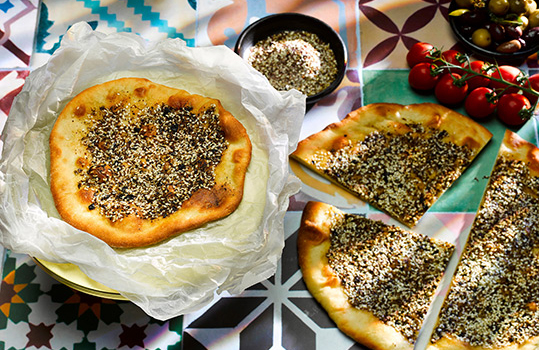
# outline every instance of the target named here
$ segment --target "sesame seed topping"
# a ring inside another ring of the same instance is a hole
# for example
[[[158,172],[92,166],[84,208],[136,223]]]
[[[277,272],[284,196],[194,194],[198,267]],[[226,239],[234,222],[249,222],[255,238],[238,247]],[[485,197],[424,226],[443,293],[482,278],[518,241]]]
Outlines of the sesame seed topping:
[[[317,152],[313,157],[312,164],[340,184],[371,204],[408,224],[417,222],[437,199],[461,174],[472,158],[472,152],[467,146],[460,146],[444,140],[448,135],[447,131],[426,127],[419,124],[406,124],[411,130],[403,134],[377,131],[368,134],[363,141],[348,144],[338,150]]]
[[[309,96],[315,95],[325,89],[335,80],[337,73],[337,62],[329,44],[325,43],[315,34],[305,31],[285,31],[273,35],[257,43],[251,48],[247,59],[248,63],[265,76],[274,88],[280,91],[295,89]]]
[[[460,262],[454,277],[451,288],[441,312],[438,325],[433,334],[432,341],[436,341],[445,335],[451,335],[474,346],[489,348],[504,348],[512,344],[521,344],[530,338],[539,336],[539,267],[539,177],[530,175],[526,162],[499,157],[492,172],[489,184],[485,192],[483,203],[476,217]]]
[[[164,104],[158,104],[151,106],[120,103],[109,108],[94,109],[87,114],[85,121],[87,130],[80,140],[87,150],[85,157],[89,160],[89,166],[83,169],[79,168],[74,173],[80,177],[78,188],[95,192],[88,210],[99,210],[101,214],[114,222],[133,214],[141,218],[150,220],[166,217],[179,210],[184,202],[190,198],[193,193],[200,189],[211,189],[215,184],[215,167],[220,163],[221,157],[228,145],[220,125],[219,116],[214,106],[196,114],[192,112],[190,107],[174,108]]]
[[[349,301],[355,308],[368,310],[383,322],[393,327],[403,334],[411,343],[415,342],[435,291],[453,251],[453,246],[448,243],[436,241],[426,236],[403,230],[395,226],[389,226],[379,221],[370,220],[359,215],[345,214],[336,217],[331,224],[331,245],[327,255],[329,263],[341,281]]]

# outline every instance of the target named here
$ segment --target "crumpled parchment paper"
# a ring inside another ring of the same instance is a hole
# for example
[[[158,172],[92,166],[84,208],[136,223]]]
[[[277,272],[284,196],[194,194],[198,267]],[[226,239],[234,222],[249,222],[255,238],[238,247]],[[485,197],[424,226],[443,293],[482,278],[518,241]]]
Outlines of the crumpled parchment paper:
[[[0,164],[0,244],[14,251],[52,262],[75,264],[92,279],[116,290],[143,309],[148,315],[162,320],[198,310],[212,301],[216,293],[226,292],[236,294],[274,274],[284,243],[283,218],[288,206],[289,197],[300,189],[300,181],[288,171],[288,154],[296,147],[305,109],[305,96],[296,91],[276,92],[264,77],[249,66],[231,50],[224,46],[189,48],[179,38],[154,43],[146,41],[135,34],[125,33],[105,34],[93,31],[86,23],[77,23],[65,34],[60,47],[45,65],[35,70],[29,75],[21,92],[16,98],[2,134],[3,152]],[[244,199],[236,211],[227,217],[153,246],[134,249],[114,249],[96,238],[65,223],[57,214],[49,187],[49,135],[57,116],[69,100],[86,88],[110,80],[127,76],[147,78],[155,82],[217,99],[246,127],[253,144],[253,156],[246,177]]]

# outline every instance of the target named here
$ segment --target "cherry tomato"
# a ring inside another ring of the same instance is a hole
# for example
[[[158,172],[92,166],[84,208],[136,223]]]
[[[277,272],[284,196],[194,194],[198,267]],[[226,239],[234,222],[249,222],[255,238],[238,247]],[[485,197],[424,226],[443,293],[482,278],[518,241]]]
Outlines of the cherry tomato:
[[[519,126],[525,123],[528,119],[525,115],[524,117],[520,114],[524,111],[531,108],[531,105],[528,99],[523,95],[515,93],[509,93],[501,96],[498,102],[497,109],[497,115],[500,120],[506,124],[512,126]]]
[[[492,73],[487,70],[488,65],[483,61],[477,60],[471,62],[469,68],[475,72],[482,74],[483,76],[478,75],[466,80],[470,91],[475,89],[479,87],[488,87],[490,83],[490,79],[488,78]]]
[[[441,57],[446,61],[451,64],[463,67],[466,65],[466,61],[461,61],[462,57],[464,57],[459,51],[451,49],[444,51],[441,53]],[[457,68],[455,69],[451,69],[451,72],[454,73],[461,74],[461,71]]]
[[[435,88],[435,95],[439,102],[443,104],[451,105],[459,103],[464,100],[467,94],[468,88],[468,84],[464,81],[458,81],[462,78],[459,74],[455,73],[447,73],[441,76]]]
[[[408,80],[411,87],[418,90],[429,90],[433,89],[438,81],[439,77],[438,75],[433,75],[432,69],[433,65],[430,63],[423,62],[416,65],[410,69]]]
[[[539,74],[534,74],[528,78],[529,82],[530,83],[526,82],[525,86],[534,90],[538,93],[539,93]],[[528,92],[524,92],[524,96],[526,96],[530,102],[531,104],[535,104],[538,100],[538,96],[534,94]]]
[[[466,98],[465,103],[465,109],[469,116],[475,119],[481,119],[487,117],[495,111],[497,102],[495,98],[492,102],[489,96],[495,96],[495,92],[491,89],[486,87],[478,87],[473,90],[470,93]]]
[[[426,62],[432,62],[432,59],[427,58],[433,48],[434,49],[433,45],[423,42],[417,42],[411,47],[407,54],[406,59],[409,66],[413,67],[419,63]]]
[[[518,68],[513,66],[507,65],[501,65],[492,73],[492,77],[498,79],[502,79],[510,83],[519,84],[518,80],[517,78],[523,74]],[[507,84],[503,82],[498,82],[491,79],[490,87],[492,88],[499,94],[503,91],[503,93],[514,93],[518,92],[518,89],[514,87],[511,87],[506,90],[504,90],[507,86]]]

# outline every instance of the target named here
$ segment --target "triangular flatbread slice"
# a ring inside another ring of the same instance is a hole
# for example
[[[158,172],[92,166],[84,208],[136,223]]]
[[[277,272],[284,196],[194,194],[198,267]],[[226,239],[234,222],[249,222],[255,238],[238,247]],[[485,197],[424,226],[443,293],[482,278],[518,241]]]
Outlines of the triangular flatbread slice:
[[[373,349],[412,349],[445,269],[454,249],[453,245],[355,214],[347,214],[333,206],[319,202],[309,202],[304,210],[298,235],[298,257],[304,281],[312,295],[328,313],[340,330],[358,342]]]
[[[451,283],[450,291],[446,297],[433,332],[429,349],[539,349],[539,149],[510,131],[506,132],[479,209]]]
[[[428,103],[405,105],[385,103],[377,103],[362,107],[352,112],[343,120],[328,126],[323,130],[301,141],[291,157],[321,175],[350,191],[361,199],[382,210],[409,227],[413,227],[424,214],[461,174],[493,136],[487,129],[465,116],[439,105]]]

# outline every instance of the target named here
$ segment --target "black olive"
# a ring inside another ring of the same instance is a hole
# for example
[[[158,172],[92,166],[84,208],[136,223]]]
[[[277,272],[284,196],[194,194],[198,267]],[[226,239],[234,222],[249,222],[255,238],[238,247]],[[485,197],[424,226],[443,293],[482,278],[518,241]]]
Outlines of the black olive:
[[[465,36],[471,36],[475,29],[475,27],[467,25],[464,25],[459,27],[460,32]]]
[[[493,23],[488,26],[489,34],[490,32],[492,40],[495,42],[501,42],[505,41],[505,37],[506,33],[505,28],[503,25]]]
[[[533,46],[539,43],[539,27],[535,27],[530,29],[521,37],[525,41],[527,46]]]
[[[96,205],[92,203],[92,205],[91,203],[88,207],[89,210],[93,210],[97,207],[94,206]]]
[[[487,12],[483,10],[479,9],[475,9],[475,10],[464,13],[463,15],[459,17],[459,24],[462,25],[468,25],[477,28],[482,26],[489,22],[489,17]]]
[[[517,39],[521,37],[522,35],[522,28],[517,26],[507,26],[506,28],[506,32],[508,36],[514,39]]]

